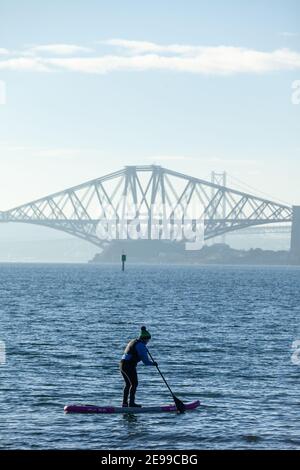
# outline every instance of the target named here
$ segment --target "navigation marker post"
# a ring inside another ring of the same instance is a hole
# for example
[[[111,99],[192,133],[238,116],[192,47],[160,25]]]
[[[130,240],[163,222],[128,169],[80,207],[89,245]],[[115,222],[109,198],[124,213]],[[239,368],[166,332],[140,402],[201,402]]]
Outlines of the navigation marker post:
[[[122,264],[122,271],[126,271],[125,270],[126,254],[124,252],[123,250],[121,258]]]

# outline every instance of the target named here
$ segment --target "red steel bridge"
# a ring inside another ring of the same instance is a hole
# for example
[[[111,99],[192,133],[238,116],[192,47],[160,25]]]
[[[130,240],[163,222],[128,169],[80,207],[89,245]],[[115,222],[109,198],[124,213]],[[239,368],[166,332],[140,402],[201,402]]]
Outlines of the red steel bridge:
[[[98,246],[103,246],[103,239],[98,235],[97,228],[100,220],[121,220],[127,207],[133,207],[136,215],[142,215],[150,224],[153,204],[163,205],[165,213],[171,220],[178,211],[184,214],[187,206],[192,203],[203,208],[204,230],[204,239],[207,240],[223,234],[252,227],[277,225],[292,223],[292,248],[300,253],[300,224],[299,207],[286,205],[225,186],[174,171],[155,165],[148,166],[127,166],[121,170],[21,205],[0,213],[0,221],[35,224],[56,229],[86,240]]]

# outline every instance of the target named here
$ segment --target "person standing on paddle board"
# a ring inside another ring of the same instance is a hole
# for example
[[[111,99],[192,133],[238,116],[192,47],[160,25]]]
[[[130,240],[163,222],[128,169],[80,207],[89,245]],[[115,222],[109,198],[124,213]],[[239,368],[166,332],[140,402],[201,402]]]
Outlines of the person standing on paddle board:
[[[135,403],[135,396],[138,383],[138,379],[136,367],[141,360],[146,366],[157,366],[157,363],[149,360],[148,353],[146,346],[151,337],[145,326],[142,326],[139,338],[134,339],[129,342],[125,350],[120,363],[120,370],[125,383],[123,393],[123,407],[140,407],[142,406]],[[128,396],[129,398],[129,406],[128,403]]]

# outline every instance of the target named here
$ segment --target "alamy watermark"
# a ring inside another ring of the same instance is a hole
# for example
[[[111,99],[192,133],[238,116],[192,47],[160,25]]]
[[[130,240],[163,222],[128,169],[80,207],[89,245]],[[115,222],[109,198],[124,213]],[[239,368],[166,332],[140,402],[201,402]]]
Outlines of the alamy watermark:
[[[295,365],[300,365],[300,340],[295,340],[292,344],[292,350],[293,352],[291,358],[291,362]]]
[[[0,80],[0,105],[5,105],[6,103],[6,82],[2,80]]]
[[[0,341],[0,365],[2,365],[6,363],[6,350],[5,343],[6,342]]]
[[[120,216],[114,212],[109,214],[106,208],[105,217],[99,219],[96,232],[98,238],[105,241],[130,239],[133,240],[158,240],[185,241],[185,250],[199,250],[203,247],[204,241],[204,210],[201,204],[188,204],[183,207],[179,207],[171,208],[170,205],[160,204],[153,204],[146,212],[140,212],[135,204],[128,205],[124,197],[122,215]]]
[[[292,83],[292,87],[293,93],[292,91],[291,101],[293,105],[299,105],[300,103],[300,80],[296,80]]]

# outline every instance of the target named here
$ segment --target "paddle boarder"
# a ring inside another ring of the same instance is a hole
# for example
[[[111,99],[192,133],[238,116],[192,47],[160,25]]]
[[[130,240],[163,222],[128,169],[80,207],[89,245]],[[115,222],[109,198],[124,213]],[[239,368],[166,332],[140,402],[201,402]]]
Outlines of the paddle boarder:
[[[146,366],[158,366],[157,362],[150,360],[148,356],[148,352],[146,346],[151,337],[145,326],[142,326],[139,338],[131,340],[126,347],[120,363],[120,370],[125,383],[123,393],[123,407],[140,407],[142,406],[135,403],[135,396],[138,383],[138,379],[136,367],[141,360]],[[128,402],[128,396],[129,398],[129,405]]]

